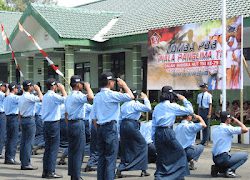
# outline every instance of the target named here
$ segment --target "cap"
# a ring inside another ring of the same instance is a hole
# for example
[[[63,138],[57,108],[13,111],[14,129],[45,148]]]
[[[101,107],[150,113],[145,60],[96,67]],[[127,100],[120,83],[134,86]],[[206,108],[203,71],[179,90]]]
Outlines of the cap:
[[[115,78],[112,72],[105,72],[101,74],[100,79],[103,79],[101,80],[105,79],[110,80],[114,80],[114,81],[118,78]]]
[[[222,111],[220,114],[220,118],[221,122],[224,122],[228,119],[226,118],[231,118],[233,117],[229,114],[230,113],[226,111]]]
[[[208,84],[206,83],[204,83],[199,86],[202,88],[208,87]]]
[[[32,86],[33,85],[31,81],[29,80],[25,80],[22,85],[24,86],[22,87]]]
[[[132,89],[131,90],[131,91],[136,98],[138,96],[138,92],[136,90]]]
[[[12,88],[10,89],[18,88],[18,84],[15,82],[11,82],[8,87]]]
[[[73,75],[75,76],[72,76],[70,80],[70,84],[74,84],[79,83],[84,84],[84,82],[82,80],[81,76],[77,75]]]
[[[163,92],[161,93],[172,93],[173,92],[173,88],[170,86],[164,86],[161,91]]]
[[[46,82],[46,84],[52,86],[57,84],[57,83],[56,79],[52,78],[49,78]]]

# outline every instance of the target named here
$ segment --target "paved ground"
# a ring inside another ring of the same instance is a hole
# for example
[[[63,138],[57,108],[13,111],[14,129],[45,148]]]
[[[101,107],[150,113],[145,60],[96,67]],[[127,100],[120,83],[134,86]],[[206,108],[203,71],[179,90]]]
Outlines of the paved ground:
[[[7,165],[3,164],[4,159],[0,159],[0,180],[37,180],[41,179],[42,180],[41,176],[42,172],[42,154],[38,154],[40,155],[33,156],[32,159],[33,164],[39,167],[39,169],[34,171],[21,171],[19,166]],[[210,166],[212,165],[211,154],[211,149],[210,144],[205,150],[196,166],[199,168],[195,171],[191,171],[191,175],[185,179],[189,180],[212,179],[219,180],[226,179],[222,177],[216,178],[212,178],[210,175]],[[151,174],[151,176],[144,178],[139,177],[141,171],[125,172],[126,178],[122,179],[135,180],[150,180],[154,179],[153,174],[155,170],[155,164],[149,164],[149,171]],[[240,168],[237,172],[240,176],[238,179],[246,180],[250,179],[249,174],[250,161],[246,161],[248,162]],[[57,166],[57,172],[64,176],[63,180],[68,180],[69,178],[67,175],[67,165]],[[96,180],[96,172],[92,172],[90,173],[82,173],[85,180]],[[245,146],[239,145],[234,145],[233,151],[239,150],[244,151],[250,152],[249,144]],[[87,158],[85,157],[83,167],[85,167]]]

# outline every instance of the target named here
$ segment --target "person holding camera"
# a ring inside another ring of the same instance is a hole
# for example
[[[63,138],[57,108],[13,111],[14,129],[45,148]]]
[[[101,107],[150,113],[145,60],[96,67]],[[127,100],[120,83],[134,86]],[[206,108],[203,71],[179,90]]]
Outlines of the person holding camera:
[[[117,121],[119,120],[120,110],[120,103],[129,101],[135,98],[133,94],[127,85],[122,79],[118,78],[116,79],[111,72],[103,72],[100,77],[100,84],[101,90],[96,95],[94,99],[93,108],[93,115],[92,119],[96,119],[97,127],[97,144],[99,156],[98,160],[97,175],[97,180],[114,180],[115,176],[116,161],[118,149],[118,144]],[[112,90],[115,86],[117,80],[117,85],[123,89],[125,93],[117,92]]]
[[[71,86],[73,90],[69,96],[67,98],[65,102],[65,108],[68,118],[68,143],[69,141],[68,150],[68,175],[71,176],[71,180],[78,180],[82,179],[80,175],[81,175],[81,168],[83,160],[85,147],[85,124],[83,119],[84,115],[84,104],[88,102],[89,101],[93,100],[94,96],[94,95],[90,87],[90,84],[86,82],[83,82],[81,77],[77,75],[75,75],[71,77],[70,82],[70,86]],[[82,92],[83,88],[85,88],[87,92],[87,94],[83,94]]]
[[[144,138],[140,132],[140,122],[138,121],[141,116],[141,112],[148,112],[151,110],[151,106],[150,102],[147,97],[148,96],[141,91],[141,97],[144,101],[144,103],[138,102],[138,95],[137,91],[132,91],[135,99],[124,103],[121,107],[121,114],[120,135],[121,157],[121,161],[117,169],[116,176],[118,179],[123,177],[121,173],[123,171],[142,170],[141,177],[151,175],[146,171],[148,168],[148,149],[147,144]]]
[[[222,111],[220,115],[221,124],[212,131],[212,135],[213,147],[212,149],[213,161],[215,164],[211,166],[211,176],[215,177],[218,176],[218,173],[222,173],[226,176],[224,177],[234,178],[238,175],[235,174],[236,169],[237,169],[246,162],[248,158],[248,154],[246,152],[242,152],[230,153],[232,141],[232,138],[234,134],[242,134],[248,132],[248,128],[242,123],[239,120],[232,116],[226,111]],[[231,123],[233,123],[238,126],[232,126]]]
[[[194,161],[198,161],[198,160],[200,156],[204,150],[204,146],[200,144],[196,145],[195,142],[197,132],[199,132],[202,128],[206,128],[206,124],[202,118],[201,116],[194,114],[188,114],[183,117],[183,119],[180,124],[176,127],[175,131],[176,135],[176,138],[182,146],[186,153],[187,159],[189,163],[189,170],[195,170]],[[191,120],[199,120],[197,121],[199,122],[195,123]]]
[[[62,178],[62,176],[55,173],[55,169],[57,156],[60,142],[60,120],[61,116],[60,109],[60,105],[64,103],[66,98],[67,94],[63,85],[59,83],[53,78],[49,78],[46,82],[47,89],[48,89],[47,93],[43,96],[42,107],[42,119],[44,123],[44,131],[45,149],[43,159],[43,169],[42,178],[46,178],[50,179],[55,178]],[[62,96],[56,93],[57,90],[61,91],[62,95]]]
[[[171,86],[164,86],[161,91],[160,102],[155,108],[153,112],[152,119],[152,138],[155,143],[157,155],[156,168],[155,176],[155,180],[166,179],[171,180],[180,179],[184,179],[184,176],[189,175],[189,172],[187,160],[185,152],[183,148],[176,138],[174,130],[171,128],[175,122],[176,116],[182,116],[188,114],[193,114],[193,109],[192,104],[183,96],[179,94],[174,93]],[[175,104],[176,98],[183,102],[184,106],[180,105],[176,103]]]

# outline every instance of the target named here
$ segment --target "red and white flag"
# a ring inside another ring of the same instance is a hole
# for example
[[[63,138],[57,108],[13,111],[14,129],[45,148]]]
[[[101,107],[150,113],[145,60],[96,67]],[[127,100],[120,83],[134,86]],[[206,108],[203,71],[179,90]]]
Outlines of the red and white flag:
[[[47,53],[43,50],[32,36],[32,35],[25,30],[23,26],[19,23],[19,29],[20,31],[25,33],[28,37],[34,44],[38,49],[43,56],[47,61],[52,69],[58,74],[63,77],[64,77],[63,73],[57,68],[59,67],[56,67],[51,59],[49,58]]]
[[[14,51],[13,50],[9,40],[5,31],[4,32],[4,28],[3,24],[1,24],[2,36],[3,40],[4,40],[11,51],[12,55],[12,59],[14,60],[16,67],[16,69],[18,69],[20,73],[20,76],[23,77],[24,77],[22,71],[21,72],[20,67],[17,62]]]

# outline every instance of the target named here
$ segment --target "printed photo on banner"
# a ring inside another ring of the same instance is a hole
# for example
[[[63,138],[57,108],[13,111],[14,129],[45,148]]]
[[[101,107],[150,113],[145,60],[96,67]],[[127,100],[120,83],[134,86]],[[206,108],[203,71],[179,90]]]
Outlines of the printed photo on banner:
[[[220,19],[199,24],[188,24],[178,27],[166,28],[151,30],[148,33],[148,76],[147,78],[148,90],[159,90],[163,86],[167,84],[178,90],[198,90],[200,84],[205,83],[209,84],[209,90],[222,89],[222,23]],[[226,70],[227,76],[226,81],[227,89],[241,89],[242,73],[241,65],[242,61],[242,31],[243,21],[242,16],[240,16],[227,19],[226,48]]]

